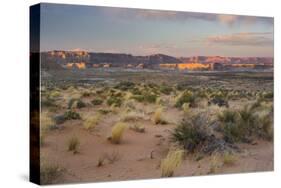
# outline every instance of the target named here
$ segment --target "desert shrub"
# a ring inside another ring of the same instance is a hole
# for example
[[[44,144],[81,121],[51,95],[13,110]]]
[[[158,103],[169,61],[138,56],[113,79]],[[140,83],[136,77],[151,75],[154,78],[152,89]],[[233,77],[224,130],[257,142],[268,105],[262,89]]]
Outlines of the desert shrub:
[[[65,122],[66,120],[65,116],[63,115],[65,114],[58,114],[60,115],[55,115],[53,118],[54,122],[57,124],[61,124]]]
[[[178,108],[181,108],[184,103],[189,103],[190,108],[191,107],[195,107],[195,100],[196,98],[194,94],[193,93],[193,92],[186,90],[188,91],[183,92],[180,97],[176,100],[176,104],[174,105]]]
[[[160,106],[160,108],[157,108],[156,111],[155,111],[153,116],[152,119],[155,125],[156,124],[165,124],[169,123],[163,118],[163,110]]]
[[[226,122],[225,124],[224,122],[223,128],[222,128],[224,140],[227,142],[232,143],[241,141],[241,140],[243,136],[241,131],[240,133],[239,125],[238,127],[236,123]]]
[[[161,85],[163,86],[160,86],[159,91],[164,94],[167,95],[169,95],[173,90],[173,88],[165,85]]]
[[[125,81],[118,83],[115,87],[116,89],[125,90],[133,89],[135,86],[136,85],[132,82]]]
[[[250,107],[246,106],[243,109],[237,112],[228,110],[224,111],[223,113],[218,115],[218,120],[221,122],[221,126],[225,141],[230,142],[230,143],[242,141],[243,142],[249,142],[249,139],[251,136],[258,135],[259,131],[259,129],[258,125],[259,125],[257,116],[254,113]]]
[[[273,138],[273,126],[272,117],[271,119],[270,115],[266,115],[266,116],[261,117],[259,120],[261,127],[261,131],[260,135],[261,137],[266,139],[268,140],[272,140]]]
[[[264,97],[262,98],[269,99],[273,99],[274,93],[272,92],[264,92],[262,96]]]
[[[225,152],[223,155],[223,164],[229,166],[230,166],[234,165],[236,161],[236,157],[232,154],[228,152]]]
[[[76,107],[78,108],[82,108],[86,107],[86,105],[82,100],[78,99],[77,102]]]
[[[99,122],[101,118],[101,115],[99,114],[97,114],[93,116],[86,117],[83,123],[84,128],[87,130],[92,130],[96,127]]]
[[[183,159],[184,151],[182,150],[177,150],[173,151],[169,151],[168,156],[167,154],[166,158],[161,161],[161,176],[164,177],[172,177],[176,168],[181,165]]]
[[[65,120],[72,120],[81,119],[81,118],[80,114],[74,111],[70,110],[69,110],[65,112],[64,115]]]
[[[241,110],[239,112],[239,122],[240,131],[246,136],[250,136],[256,133],[257,133],[258,127],[258,118],[248,106],[246,106]]]
[[[94,99],[90,102],[94,105],[101,105],[103,102],[103,100],[98,98]]]
[[[86,91],[82,93],[82,97],[89,97],[93,95],[93,93],[88,91]]]
[[[100,109],[97,111],[101,114],[105,115],[113,111],[106,109]]]
[[[112,96],[107,99],[107,104],[110,106],[120,107],[122,103],[122,99],[119,97]]]
[[[132,100],[133,99],[139,102],[154,103],[155,103],[157,99],[157,95],[147,92],[146,92],[141,95],[136,95],[132,96]]]
[[[42,108],[49,107],[57,107],[57,105],[54,99],[48,96],[47,96],[43,98],[42,98],[41,102],[41,106]]]
[[[61,93],[59,91],[55,90],[53,91],[51,91],[49,95],[50,98],[57,98],[61,96]]]
[[[58,165],[54,164],[48,164],[44,162],[40,166],[40,183],[43,184],[51,184],[55,182],[55,181],[59,179],[63,172],[63,168],[62,170]]]
[[[251,109],[251,110],[255,110],[261,107],[262,105],[262,103],[264,99],[260,97],[258,97],[256,101],[252,104]]]
[[[142,92],[139,88],[135,87],[136,88],[132,88],[131,91],[133,95],[142,95]]]
[[[238,117],[238,113],[234,111],[230,110],[226,110],[222,112],[223,113],[218,114],[218,119],[220,122],[227,123],[234,123],[236,122]]]
[[[136,124],[131,126],[130,125],[130,129],[136,132],[143,133],[145,132],[145,127],[141,125]]]
[[[117,144],[119,144],[120,143],[124,132],[127,127],[127,124],[126,124],[122,122],[119,122],[117,123],[113,126],[110,139],[112,143]]]
[[[183,146],[184,149],[191,152],[194,152],[197,147],[204,142],[207,136],[206,129],[205,131],[204,125],[201,125],[201,123],[199,119],[202,117],[198,116],[190,119],[186,119],[182,121],[182,123],[175,128],[172,132],[172,140],[182,146]]]
[[[78,137],[74,136],[72,137],[68,140],[67,146],[68,150],[68,151],[72,151],[74,155],[75,154],[79,152],[78,151],[80,143]]]
[[[86,107],[86,104],[80,99],[73,98],[69,100],[68,105],[68,109],[75,108],[81,108]]]

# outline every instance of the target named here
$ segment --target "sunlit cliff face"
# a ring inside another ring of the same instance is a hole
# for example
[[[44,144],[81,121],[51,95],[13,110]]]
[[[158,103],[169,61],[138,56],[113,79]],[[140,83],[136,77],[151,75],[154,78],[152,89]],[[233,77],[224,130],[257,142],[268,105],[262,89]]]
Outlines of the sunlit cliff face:
[[[75,68],[73,67],[80,69],[85,69],[86,68],[86,64],[83,62],[79,62],[81,63],[67,63],[66,67],[69,68]]]
[[[194,63],[181,63],[183,64],[178,64],[178,69],[182,70],[186,69],[193,70],[198,69],[202,69],[209,68],[209,65],[208,64]]]
[[[177,68],[177,64],[160,64],[159,66],[162,68]]]

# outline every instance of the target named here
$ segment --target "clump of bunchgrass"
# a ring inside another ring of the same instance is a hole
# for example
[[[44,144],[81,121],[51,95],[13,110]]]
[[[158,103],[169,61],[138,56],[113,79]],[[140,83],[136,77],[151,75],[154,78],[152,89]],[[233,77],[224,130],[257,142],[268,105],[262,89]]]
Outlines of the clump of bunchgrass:
[[[98,124],[101,118],[101,115],[99,114],[95,114],[97,115],[87,116],[84,118],[83,126],[86,130],[90,131],[94,129],[95,129],[95,128]]]
[[[168,156],[167,154],[166,158],[161,161],[161,176],[164,177],[172,177],[174,174],[175,169],[181,165],[183,159],[184,151],[179,149],[174,151],[169,151]]]
[[[181,108],[184,103],[188,103],[190,107],[195,107],[196,105],[196,96],[191,91],[187,90],[188,91],[184,91],[176,100],[176,104],[174,105],[178,108]]]
[[[189,113],[190,110],[189,103],[184,103],[182,106],[183,111],[185,115]]]
[[[68,152],[69,151],[73,152],[73,154],[74,154],[78,153],[79,145],[80,147],[80,142],[78,138],[79,137],[73,136],[70,138],[69,139],[67,143]]]
[[[225,152],[223,155],[223,164],[227,166],[231,166],[235,164],[236,161],[236,157],[232,154],[228,152]]]
[[[111,133],[111,137],[109,139],[112,143],[117,144],[119,144],[120,143],[125,130],[126,130],[127,126],[127,124],[122,122],[119,122],[115,124],[112,129]]]
[[[169,123],[163,118],[163,108],[160,107],[156,109],[153,115],[152,119],[154,123],[154,124],[158,125],[156,124],[165,124]]]

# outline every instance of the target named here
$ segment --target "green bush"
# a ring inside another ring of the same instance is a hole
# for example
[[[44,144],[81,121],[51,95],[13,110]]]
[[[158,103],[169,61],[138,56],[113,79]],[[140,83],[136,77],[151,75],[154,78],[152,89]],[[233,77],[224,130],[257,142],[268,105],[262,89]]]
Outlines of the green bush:
[[[223,113],[218,114],[218,120],[223,123],[234,123],[236,122],[238,117],[238,113],[234,111],[230,110],[226,110],[222,112]]]
[[[165,85],[162,85],[159,90],[160,90],[160,92],[166,95],[169,95],[173,90],[173,88]]]
[[[136,95],[132,96],[132,100],[133,99],[139,102],[155,103],[157,99],[157,95],[149,93],[145,93],[142,95]]]
[[[204,142],[207,136],[207,135],[204,128],[203,129],[203,125],[200,124],[198,120],[199,116],[194,118],[193,118],[190,120],[185,120],[178,126],[173,130],[172,135],[172,140],[182,146],[186,150],[192,152],[201,144]]]
[[[251,136],[257,136],[259,133],[259,126],[258,117],[253,113],[252,109],[247,106],[246,105],[243,109],[237,112],[228,110],[224,111],[223,113],[218,115],[218,119],[221,123],[221,127],[225,141],[232,143],[235,142],[247,142],[250,140]]]
[[[90,102],[94,105],[101,105],[103,102],[103,100],[101,99],[96,98],[98,99],[94,99]]]
[[[74,111],[69,110],[64,113],[64,117],[66,120],[70,120],[74,119],[74,120],[78,119],[82,119],[81,118],[80,114]]]
[[[122,99],[118,97],[110,96],[112,97],[110,97],[107,99],[107,103],[109,106],[114,105],[116,107],[120,107],[122,103]]]
[[[69,100],[68,105],[68,109],[75,108],[81,108],[86,107],[86,104],[80,99],[75,99],[73,98]]]
[[[124,81],[122,82],[121,82],[115,86],[116,89],[125,90],[133,89],[135,86],[136,85],[132,82]]]

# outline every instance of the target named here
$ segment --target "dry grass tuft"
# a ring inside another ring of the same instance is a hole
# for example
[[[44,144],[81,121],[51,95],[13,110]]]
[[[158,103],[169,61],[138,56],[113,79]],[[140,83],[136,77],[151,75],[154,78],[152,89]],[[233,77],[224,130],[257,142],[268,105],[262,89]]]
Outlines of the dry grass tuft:
[[[67,145],[68,147],[68,151],[72,151],[74,155],[75,154],[79,152],[78,151],[80,143],[79,139],[75,136],[71,137],[68,141]]]
[[[117,144],[119,144],[120,143],[124,132],[127,127],[127,124],[122,122],[117,122],[119,123],[116,123],[112,129],[111,135],[110,139],[112,143]]]
[[[188,114],[190,109],[189,104],[190,103],[184,103],[182,106],[182,107],[184,114]]]
[[[83,126],[86,130],[90,131],[94,129],[95,129],[95,128],[98,124],[101,118],[101,115],[99,114],[97,114],[93,116],[88,116],[83,119],[85,119],[83,123]]]
[[[177,150],[173,151],[169,151],[169,152],[166,158],[162,160],[161,165],[161,176],[164,177],[172,177],[176,168],[180,165],[183,159],[184,151],[182,150]]]
[[[157,108],[156,111],[155,111],[153,116],[152,119],[155,124],[167,124],[167,122],[168,121],[164,120],[162,113],[163,115],[163,108]]]
[[[44,133],[52,129],[52,128],[55,124],[54,120],[51,118],[48,112],[42,112],[40,115],[40,122],[41,128],[40,126],[41,132],[45,132]]]
[[[234,165],[236,161],[236,157],[232,154],[228,152],[226,152],[225,154],[224,152],[223,159],[223,164],[229,166],[230,166]]]

